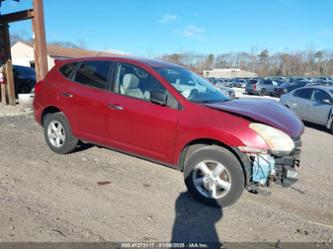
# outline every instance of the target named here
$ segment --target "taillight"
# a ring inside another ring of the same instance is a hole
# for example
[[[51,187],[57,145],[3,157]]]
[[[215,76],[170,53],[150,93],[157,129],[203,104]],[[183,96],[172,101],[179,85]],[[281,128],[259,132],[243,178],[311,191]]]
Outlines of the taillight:
[[[253,90],[256,90],[256,84],[253,85]]]
[[[36,83],[34,87],[34,92],[35,94],[39,94],[39,92],[40,92],[43,81],[40,81]]]

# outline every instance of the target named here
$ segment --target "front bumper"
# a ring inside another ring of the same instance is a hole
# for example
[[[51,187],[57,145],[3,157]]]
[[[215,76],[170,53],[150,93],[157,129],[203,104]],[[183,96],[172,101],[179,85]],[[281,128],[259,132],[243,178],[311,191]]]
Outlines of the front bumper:
[[[275,158],[275,168],[276,172],[275,177],[275,183],[284,187],[289,187],[297,181],[297,168],[300,167],[301,142],[300,140],[296,142],[295,141],[296,147],[297,146],[291,154],[287,156],[279,157]]]
[[[246,154],[249,167],[247,175],[248,177],[247,186],[255,186],[268,187],[273,184],[278,185],[284,187],[289,187],[297,181],[297,175],[298,177],[297,169],[300,165],[301,141],[299,137],[294,140],[295,145],[295,149],[288,155],[261,154]]]

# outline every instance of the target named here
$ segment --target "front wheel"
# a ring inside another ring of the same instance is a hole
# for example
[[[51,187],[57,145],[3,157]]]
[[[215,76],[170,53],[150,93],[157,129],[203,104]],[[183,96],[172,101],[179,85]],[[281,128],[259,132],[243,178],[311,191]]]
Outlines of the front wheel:
[[[78,139],[73,136],[69,123],[63,113],[53,113],[55,114],[50,114],[45,117],[44,126],[44,133],[45,139],[50,149],[55,152],[59,154],[66,154],[72,152],[76,147],[78,143]]]
[[[220,207],[224,207],[229,206],[236,202],[240,197],[244,189],[244,173],[241,165],[237,158],[227,149],[217,146],[206,146],[193,152],[189,159],[185,161],[184,176],[186,185],[190,193],[198,200],[211,206]]]

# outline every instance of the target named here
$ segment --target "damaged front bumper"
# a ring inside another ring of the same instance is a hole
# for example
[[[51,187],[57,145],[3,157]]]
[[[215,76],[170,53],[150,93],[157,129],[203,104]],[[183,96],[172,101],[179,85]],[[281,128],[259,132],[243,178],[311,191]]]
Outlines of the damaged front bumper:
[[[302,143],[300,138],[295,138],[294,141],[295,145],[295,149],[288,155],[283,155],[256,153],[246,153],[243,158],[244,165],[247,165],[247,189],[251,191],[255,188],[260,187],[269,187],[273,184],[284,187],[289,187],[297,181],[298,177],[298,173],[296,169],[300,166],[300,156]],[[247,162],[244,162],[244,158],[245,158]]]

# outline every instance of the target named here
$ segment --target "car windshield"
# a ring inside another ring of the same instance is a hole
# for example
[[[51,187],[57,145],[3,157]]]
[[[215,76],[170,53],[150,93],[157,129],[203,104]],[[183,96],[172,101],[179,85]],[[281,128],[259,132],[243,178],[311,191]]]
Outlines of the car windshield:
[[[201,103],[206,103],[223,102],[231,100],[221,92],[222,91],[217,88],[210,83],[202,77],[196,74],[189,70],[183,68],[171,67],[165,68],[156,68],[159,74],[164,78],[179,92],[187,99],[192,102]]]

